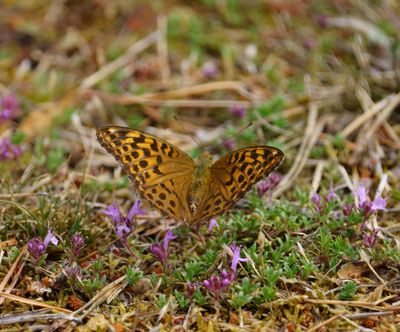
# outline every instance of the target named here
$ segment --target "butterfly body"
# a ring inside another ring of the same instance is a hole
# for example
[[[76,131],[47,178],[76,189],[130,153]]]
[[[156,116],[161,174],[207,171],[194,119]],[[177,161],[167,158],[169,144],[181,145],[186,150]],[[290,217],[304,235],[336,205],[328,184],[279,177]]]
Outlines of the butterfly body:
[[[212,156],[207,152],[203,152],[195,166],[190,185],[188,192],[188,204],[191,211],[192,215],[195,214],[202,200],[204,195],[207,191],[207,188],[209,184],[207,180],[211,178],[210,167],[212,163]]]
[[[128,173],[141,197],[160,212],[176,220],[191,224],[195,224],[209,219],[226,211],[231,207],[249,190],[251,186],[280,165],[284,158],[284,154],[277,148],[266,146],[255,146],[237,150],[227,154],[212,164],[212,156],[208,152],[203,153],[196,164],[185,152],[162,139],[142,132],[123,127],[108,126],[97,129],[97,137],[102,146],[120,162]]]

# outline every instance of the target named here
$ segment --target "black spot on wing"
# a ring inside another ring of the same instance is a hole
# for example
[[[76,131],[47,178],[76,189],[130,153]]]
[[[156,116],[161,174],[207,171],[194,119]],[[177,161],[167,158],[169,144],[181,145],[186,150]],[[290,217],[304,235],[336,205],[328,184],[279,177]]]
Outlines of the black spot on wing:
[[[139,162],[139,166],[142,168],[146,168],[148,166],[148,162],[145,160],[140,160]]]

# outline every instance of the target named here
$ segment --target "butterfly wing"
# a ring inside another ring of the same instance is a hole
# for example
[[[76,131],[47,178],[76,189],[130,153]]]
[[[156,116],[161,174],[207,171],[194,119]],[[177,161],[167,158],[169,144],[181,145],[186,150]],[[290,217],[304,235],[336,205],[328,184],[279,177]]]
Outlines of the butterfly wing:
[[[160,212],[168,215],[176,220],[185,221],[190,214],[186,199],[188,190],[191,182],[195,164],[193,160],[185,153],[178,148],[159,138],[142,132],[123,127],[111,126],[96,129],[97,138],[101,145],[119,161],[128,173],[142,197],[146,201]]]
[[[208,186],[211,189],[204,195],[197,214],[194,219],[197,221],[207,220],[222,213],[231,207],[257,182],[263,177],[266,176],[280,165],[284,159],[284,155],[282,151],[276,148],[268,146],[257,146],[240,149],[232,152],[218,159],[210,168],[211,174],[210,182]]]

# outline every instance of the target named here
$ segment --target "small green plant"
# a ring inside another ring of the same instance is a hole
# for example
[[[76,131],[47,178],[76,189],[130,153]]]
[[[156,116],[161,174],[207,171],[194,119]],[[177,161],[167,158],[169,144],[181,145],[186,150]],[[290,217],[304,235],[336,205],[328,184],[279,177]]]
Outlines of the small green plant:
[[[282,270],[275,270],[274,268],[270,267],[268,267],[263,274],[264,280],[265,278],[266,282],[270,287],[275,286],[278,280],[281,276],[282,274]]]
[[[218,253],[217,251],[210,249],[208,249],[202,257],[202,261],[208,266],[211,266],[215,261],[217,259]]]
[[[202,265],[199,261],[195,260],[191,260],[190,262],[185,263],[185,267],[184,276],[186,281],[193,281],[195,277],[199,276],[203,271],[204,270]]]
[[[348,301],[353,300],[358,288],[358,286],[355,282],[351,281],[347,282],[346,282],[339,292],[339,296],[340,300]]]
[[[9,257],[11,263],[12,263],[17,259],[20,254],[20,249],[14,246],[10,248],[8,253],[8,257]]]
[[[313,264],[314,263],[307,261],[309,262],[303,262],[303,264],[301,266],[300,272],[303,279],[306,279],[312,274],[319,269]]]
[[[344,149],[345,145],[345,139],[343,135],[339,134],[338,134],[334,136],[329,136],[329,140],[333,146],[339,150]]]
[[[165,294],[159,294],[159,296],[157,300],[156,299],[156,304],[159,309],[163,308],[167,303],[168,301]]]
[[[176,299],[180,307],[183,309],[187,308],[190,303],[190,300],[187,299],[184,294],[183,294],[177,290],[175,290],[174,293]]]
[[[94,261],[92,265],[93,272],[94,271],[95,271],[99,273],[104,269],[105,264],[103,260],[101,259],[97,259],[99,260]]]
[[[207,298],[204,296],[200,289],[196,289],[193,295],[193,298],[196,303],[201,306],[205,306],[208,302]]]
[[[231,298],[231,299],[227,301],[236,309],[242,308],[243,306],[247,304],[252,300],[252,296],[248,294],[246,294],[242,291],[241,290],[239,291],[234,293]]]
[[[395,241],[390,239],[384,239],[382,246],[378,249],[377,247],[376,249],[372,251],[373,257],[373,259],[380,262],[384,261],[393,262],[399,265],[400,261],[400,252]]]
[[[102,277],[98,274],[96,274],[94,278],[93,278],[82,280],[82,285],[85,290],[90,294],[91,294],[96,291],[103,288],[107,283],[106,278],[105,276]]]
[[[23,142],[25,138],[25,133],[21,131],[16,131],[11,137],[11,143],[19,145],[19,144],[23,143]]]
[[[273,301],[276,297],[276,287],[265,286],[261,288],[258,293],[259,294],[258,296],[254,298],[254,305],[255,303],[258,307],[261,304],[267,303]]]
[[[256,108],[256,112],[264,118],[268,119],[275,126],[281,128],[285,128],[287,125],[287,121],[282,115],[282,111],[285,104],[285,101],[283,97],[278,95],[269,100],[269,101]],[[251,120],[256,121],[256,116],[252,115]]]
[[[132,286],[134,286],[137,282],[143,278],[143,272],[140,270],[134,267],[130,267],[130,265],[127,269],[126,274],[128,283]]]
[[[47,162],[47,166],[50,172],[53,173],[57,171],[65,160],[65,153],[64,149],[60,147],[56,147],[56,148],[49,151],[48,156]]]
[[[246,277],[242,279],[242,283],[240,286],[238,285],[235,286],[235,290],[229,302],[235,309],[239,309],[241,308],[250,302],[251,302],[254,296],[255,291],[259,288],[260,284],[258,283],[252,284],[248,277]]]

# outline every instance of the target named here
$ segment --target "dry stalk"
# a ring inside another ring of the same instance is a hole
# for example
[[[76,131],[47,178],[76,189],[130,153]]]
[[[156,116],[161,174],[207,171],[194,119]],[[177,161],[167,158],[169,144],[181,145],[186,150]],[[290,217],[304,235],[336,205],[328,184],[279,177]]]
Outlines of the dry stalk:
[[[50,309],[57,311],[60,311],[66,313],[72,313],[70,310],[59,307],[54,306],[41,302],[21,297],[13,294],[9,294],[5,292],[0,292],[0,296],[4,298],[6,298],[10,300],[19,302],[34,306]]]
[[[311,186],[310,194],[310,198],[317,192],[320,184],[325,163],[324,161],[319,161],[315,170]]]
[[[157,42],[160,37],[160,32],[154,32],[146,37],[136,42],[128,48],[124,55],[102,67],[96,72],[92,74],[83,80],[79,88],[81,90],[89,89],[98,83],[106,78],[114,72],[119,69],[125,66],[138,54]]]
[[[11,283],[4,293],[8,294],[12,292],[11,291],[17,282],[22,271],[23,266],[24,268],[25,261],[21,263],[21,266],[19,266],[21,260],[26,258],[26,252],[27,248],[25,245],[21,250],[19,255],[13,264],[0,284],[0,292],[4,294],[3,291],[6,285],[13,276],[13,279]],[[3,303],[6,296],[3,295],[3,298],[0,297],[0,305]]]
[[[160,38],[159,37],[157,41],[157,45],[158,57],[160,66],[161,82],[162,86],[167,86],[168,82],[170,81],[171,71],[169,63],[168,47],[167,38],[167,19],[166,15],[159,15],[157,18],[157,22],[158,30]]]
[[[289,188],[300,173],[303,169],[306,164],[307,159],[321,132],[328,118],[322,118],[317,123],[317,115],[318,113],[315,104],[311,104],[310,110],[308,115],[307,126],[305,132],[304,138],[291,168],[287,174],[280,183],[273,195],[273,197],[277,197]]]

